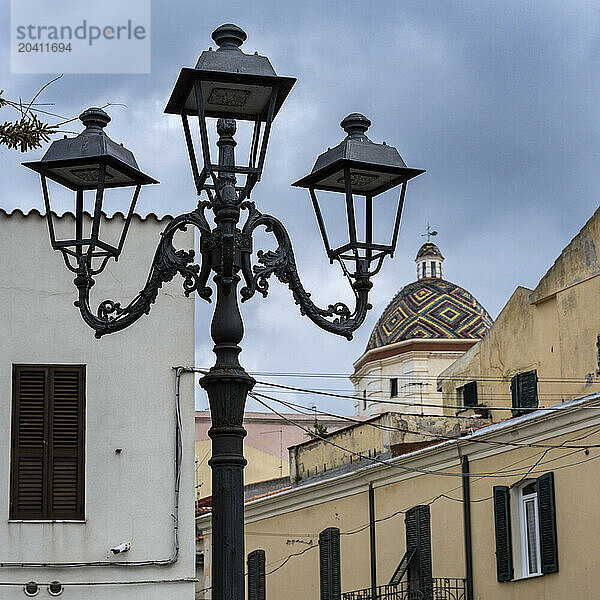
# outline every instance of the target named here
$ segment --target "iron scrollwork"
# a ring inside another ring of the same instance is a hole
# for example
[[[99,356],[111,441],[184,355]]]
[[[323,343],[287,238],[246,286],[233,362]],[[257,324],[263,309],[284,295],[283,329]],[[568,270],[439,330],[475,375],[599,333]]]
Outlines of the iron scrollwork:
[[[195,292],[204,300],[211,302],[212,289],[207,285],[211,270],[222,274],[225,264],[231,262],[234,271],[241,269],[246,285],[240,290],[242,302],[249,300],[257,292],[266,298],[269,288],[269,278],[273,275],[290,289],[300,312],[326,331],[351,339],[355,330],[362,324],[371,305],[368,301],[368,294],[372,286],[369,275],[356,273],[350,276],[352,289],[356,300],[354,311],[340,301],[323,308],[314,303],[300,280],[290,238],[283,224],[275,217],[260,213],[253,202],[245,201],[240,206],[250,212],[242,230],[236,229],[229,248],[219,227],[212,230],[204,214],[205,208],[213,208],[210,202],[202,201],[194,211],[174,218],[166,227],[156,250],[146,285],[128,305],[124,306],[113,300],[105,300],[99,304],[95,315],[90,307],[90,291],[95,282],[88,261],[84,255],[80,262],[75,283],[80,293],[75,304],[79,309],[85,322],[94,329],[96,338],[124,329],[149,312],[163,284],[170,281],[178,274],[183,277],[183,287],[186,297]],[[188,226],[196,227],[200,233],[200,246],[202,258],[200,265],[194,264],[195,250],[177,250],[173,244],[174,235],[179,231],[185,231]],[[255,230],[261,226],[274,235],[278,244],[277,250],[257,251],[258,264],[252,266],[252,237]],[[215,263],[213,255],[216,251],[222,258]]]
[[[75,303],[86,323],[95,330],[95,337],[99,338],[106,334],[122,330],[150,312],[151,306],[155,301],[163,284],[172,280],[177,273],[183,277],[183,287],[186,297],[194,292],[207,301],[211,301],[212,290],[207,284],[211,268],[204,254],[200,266],[193,263],[195,255],[194,250],[177,250],[173,244],[173,238],[178,231],[185,231],[188,226],[194,226],[199,230],[202,242],[212,233],[203,211],[210,206],[210,202],[202,201],[193,212],[175,217],[167,226],[161,235],[161,239],[156,250],[148,278],[144,287],[134,299],[125,307],[113,300],[104,300],[100,304],[95,315],[90,307],[90,291],[95,282],[91,273],[90,262],[84,254],[81,258],[74,282],[79,291],[78,299]]]
[[[310,294],[303,286],[298,273],[291,240],[283,224],[275,217],[261,213],[253,202],[247,201],[241,205],[250,212],[242,230],[244,236],[251,237],[256,228],[263,226],[267,232],[273,233],[279,245],[275,251],[257,251],[258,265],[251,266],[251,253],[244,253],[242,257],[242,271],[246,285],[241,290],[242,302],[247,301],[257,292],[266,298],[269,288],[269,279],[272,274],[289,287],[302,315],[309,317],[313,322],[323,329],[351,340],[354,332],[364,321],[367,311],[373,307],[368,301],[368,293],[372,286],[369,277],[365,275],[355,274],[351,283],[356,300],[356,306],[353,313],[346,304],[339,302],[330,305],[326,309],[318,307],[312,300]]]

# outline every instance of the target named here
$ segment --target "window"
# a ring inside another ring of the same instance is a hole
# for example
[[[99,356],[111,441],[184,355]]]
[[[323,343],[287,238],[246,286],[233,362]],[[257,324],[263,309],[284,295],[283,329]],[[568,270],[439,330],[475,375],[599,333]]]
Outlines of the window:
[[[526,372],[520,373],[514,376],[511,380],[512,412],[513,416],[517,416],[521,414],[526,414],[531,411],[525,409],[538,408],[538,392],[537,387],[538,379],[536,370],[532,370]]]
[[[526,484],[519,489],[519,512],[521,541],[522,575],[525,577],[541,574],[538,514],[538,500],[535,482]]]
[[[436,277],[436,264],[435,262],[431,262],[431,277]]]
[[[391,378],[390,381],[390,396],[393,397],[397,397],[398,395],[398,379],[396,378]]]
[[[477,381],[472,381],[459,388],[459,392],[461,401],[464,407],[474,407],[478,405],[477,386]]]
[[[365,410],[367,409],[366,390],[363,390],[363,410]]]
[[[36,366],[14,365],[13,370],[13,394],[10,504],[10,518],[22,520],[52,519],[82,520],[84,516],[84,408],[85,366]]]
[[[511,490],[505,486],[495,486],[493,492],[495,525],[497,576],[498,581],[511,581],[515,576],[515,569],[517,578],[524,578],[551,573],[558,572],[558,558],[556,524],[556,514],[553,473],[549,472],[533,480],[526,481],[520,486]],[[511,507],[516,510],[515,519],[511,520]],[[516,554],[516,559],[513,565],[513,558]]]

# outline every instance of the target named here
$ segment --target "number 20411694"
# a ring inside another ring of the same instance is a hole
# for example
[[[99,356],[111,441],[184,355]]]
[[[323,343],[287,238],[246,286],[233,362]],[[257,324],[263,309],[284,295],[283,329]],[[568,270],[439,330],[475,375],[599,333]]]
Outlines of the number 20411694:
[[[30,43],[20,42],[18,45],[18,52],[28,52],[53,53],[72,52],[71,43]]]

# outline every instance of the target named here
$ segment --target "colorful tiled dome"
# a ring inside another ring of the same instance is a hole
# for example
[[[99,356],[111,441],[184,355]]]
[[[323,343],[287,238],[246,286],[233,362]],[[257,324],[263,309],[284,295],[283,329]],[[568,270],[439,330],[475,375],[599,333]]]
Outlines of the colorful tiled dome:
[[[451,282],[438,278],[427,277],[409,284],[400,290],[387,307],[378,321],[370,337],[367,350],[373,349],[409,339],[481,339],[491,326],[493,321],[487,312],[469,292]],[[433,244],[425,244],[422,248],[431,245],[439,252],[438,248]]]

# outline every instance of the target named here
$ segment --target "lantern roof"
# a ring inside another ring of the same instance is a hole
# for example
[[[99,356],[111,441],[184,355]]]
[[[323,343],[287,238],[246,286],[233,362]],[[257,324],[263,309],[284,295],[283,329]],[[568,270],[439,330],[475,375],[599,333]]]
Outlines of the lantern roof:
[[[141,172],[132,152],[122,145],[115,142],[105,133],[104,129],[111,120],[110,116],[100,108],[93,107],[84,111],[79,117],[85,128],[77,137],[65,137],[52,143],[41,160],[23,163],[26,166],[71,189],[95,189],[98,181],[97,166],[95,171],[91,166],[103,163],[107,165],[107,174],[105,187],[121,187],[130,185],[158,183],[155,179]]]
[[[218,47],[216,51],[210,49],[202,52],[194,68],[182,68],[164,112],[170,114],[187,114],[198,115],[195,82],[201,82],[205,117],[223,117],[224,110],[230,113],[229,117],[244,120],[266,120],[270,97],[274,87],[278,88],[272,119],[275,117],[295,82],[296,78],[278,77],[268,58],[257,53],[245,54],[240,47],[248,36],[241,28],[233,24],[223,24],[211,34]]]
[[[352,192],[360,194],[377,195],[424,172],[424,170],[408,168],[396,148],[385,143],[379,144],[370,140],[366,133],[371,124],[371,120],[359,113],[351,113],[341,121],[340,125],[348,135],[340,144],[319,155],[310,174],[292,184],[293,186],[343,192],[345,188],[344,177],[340,174],[346,166],[351,168]]]

